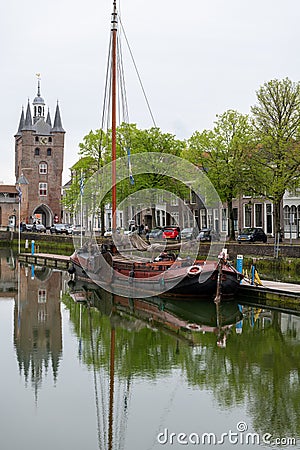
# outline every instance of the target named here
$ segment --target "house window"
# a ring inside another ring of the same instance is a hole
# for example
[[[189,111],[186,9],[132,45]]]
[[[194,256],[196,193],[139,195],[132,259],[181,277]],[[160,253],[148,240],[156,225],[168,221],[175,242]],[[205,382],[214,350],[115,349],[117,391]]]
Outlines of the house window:
[[[206,209],[201,209],[200,212],[200,227],[202,228],[206,228],[207,226],[207,218]]]
[[[272,234],[272,206],[269,202],[267,205],[266,203],[266,224],[267,228],[266,231],[268,234]]]
[[[213,210],[211,209],[207,209],[207,228],[212,229],[213,227]]]
[[[290,224],[290,210],[289,206],[286,205],[283,210],[284,218],[284,224],[287,228]]]
[[[250,202],[245,204],[244,205],[244,227],[251,227],[252,225],[252,206]]]
[[[47,183],[39,183],[39,195],[42,196],[47,196]]]
[[[196,204],[196,199],[197,197],[194,191],[192,189],[190,192],[190,203],[192,204]]]
[[[39,164],[39,173],[42,174],[47,174],[47,163],[43,162]]]
[[[51,156],[52,152],[51,148],[48,148],[47,151],[47,156]]]
[[[233,208],[232,214],[233,213],[234,229],[236,232],[238,229],[238,208]]]
[[[263,226],[262,209],[262,204],[255,204],[255,226],[257,227],[261,227]]]
[[[227,231],[227,209],[222,209],[222,215],[221,219],[222,223],[221,222],[222,231],[225,232]]]
[[[35,156],[39,156],[40,154],[40,149],[39,148],[35,148],[35,154],[34,152]]]
[[[196,209],[194,211],[194,221],[193,225],[198,227],[199,225],[199,211],[200,210]]]

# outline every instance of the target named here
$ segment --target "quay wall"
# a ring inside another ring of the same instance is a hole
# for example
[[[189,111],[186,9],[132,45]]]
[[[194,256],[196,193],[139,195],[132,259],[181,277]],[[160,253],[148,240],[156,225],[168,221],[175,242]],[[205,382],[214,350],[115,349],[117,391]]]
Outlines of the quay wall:
[[[39,233],[21,232],[21,251],[24,251],[25,242],[27,239],[30,246],[31,241],[35,239],[35,245],[40,247],[40,251],[50,250],[52,248],[56,251],[58,247],[61,250],[65,249],[68,255],[74,249],[72,236]],[[274,258],[275,253],[274,244],[271,243],[267,244],[249,244],[245,243],[239,244],[236,242],[227,242],[223,245],[228,249],[229,257],[233,261],[239,253],[245,257],[270,258]],[[285,242],[280,243],[278,256],[282,258],[300,258],[300,243],[292,244]],[[0,244],[3,246],[14,246],[18,245],[18,232],[4,231],[0,231]],[[208,243],[200,243],[199,248],[199,254],[204,256],[208,253],[210,246]],[[104,238],[98,237],[97,242],[103,242],[108,241]]]

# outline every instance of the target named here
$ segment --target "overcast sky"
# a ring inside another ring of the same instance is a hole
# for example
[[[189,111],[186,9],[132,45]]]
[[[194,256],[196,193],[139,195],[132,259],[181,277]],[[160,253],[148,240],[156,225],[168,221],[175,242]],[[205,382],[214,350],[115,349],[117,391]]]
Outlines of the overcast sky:
[[[242,113],[250,113],[250,106],[256,103],[256,92],[263,83],[272,79],[289,77],[293,81],[298,81],[300,72],[299,46],[300,40],[300,0],[150,0],[119,0],[118,8],[157,126],[164,132],[175,134],[180,139],[189,138],[194,131],[212,128],[216,115],[230,109],[235,109]],[[1,92],[0,111],[0,150],[1,154],[0,181],[14,184],[14,135],[17,130],[22,107],[26,107],[28,99],[32,102],[37,90],[36,72],[41,74],[41,92],[53,120],[57,99],[59,103],[63,126],[66,131],[64,183],[68,180],[69,168],[78,160],[78,144],[89,131],[100,127],[112,4],[112,0],[46,0],[38,2],[34,0],[12,0],[1,2],[0,11]],[[129,59],[125,66],[130,121],[140,128],[148,128],[153,125]]]

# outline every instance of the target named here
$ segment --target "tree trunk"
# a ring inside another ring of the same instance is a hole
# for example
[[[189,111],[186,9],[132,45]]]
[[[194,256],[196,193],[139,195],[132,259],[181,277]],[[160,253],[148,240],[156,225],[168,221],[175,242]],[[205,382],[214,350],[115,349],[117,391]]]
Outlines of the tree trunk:
[[[152,228],[155,228],[157,226],[156,221],[156,210],[155,205],[151,207],[152,221]]]
[[[279,239],[279,237],[283,237],[280,235],[282,234],[281,223],[280,212],[281,214],[281,201],[274,201],[274,210],[273,214],[274,222],[274,232],[276,243]]]
[[[228,200],[227,199],[228,213],[228,232],[229,240],[231,240],[235,241],[235,237],[234,222],[234,218],[232,204],[232,199]]]

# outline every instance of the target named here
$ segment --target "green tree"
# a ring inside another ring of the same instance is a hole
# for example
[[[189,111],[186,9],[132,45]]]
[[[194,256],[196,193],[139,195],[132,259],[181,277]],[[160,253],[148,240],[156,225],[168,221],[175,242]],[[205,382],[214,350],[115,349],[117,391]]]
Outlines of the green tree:
[[[159,128],[152,128],[148,130],[139,130],[135,124],[130,124],[122,123],[117,129],[117,157],[123,157],[127,155],[128,148],[131,154],[146,152],[155,152],[168,153],[179,156],[184,148],[184,142],[176,139],[174,135],[167,133],[162,133]],[[152,174],[147,172],[148,167],[145,167],[145,173],[134,177],[135,181],[133,185],[130,182],[129,177],[118,184],[117,193],[117,201],[120,202],[129,195],[141,189],[154,188],[159,188],[169,190],[176,193],[183,191],[183,187],[178,185],[176,181],[171,179],[167,176],[169,167],[166,167],[166,174]],[[97,170],[105,164],[111,162],[111,129],[106,134],[101,130],[92,131],[83,138],[83,142],[79,144],[80,151],[80,155],[91,158],[96,162],[93,166]],[[149,165],[152,161],[149,157]],[[104,213],[100,215],[104,218]],[[151,217],[155,217],[154,213]]]
[[[300,84],[286,78],[282,80],[275,79],[263,84],[257,92],[257,104],[252,107],[253,121],[259,144],[253,152],[252,157],[249,161],[250,167],[253,163],[256,168],[251,170],[253,188],[257,194],[264,195],[274,203],[274,225],[276,236],[280,231],[281,203],[286,190],[292,190],[299,184],[300,174],[300,154],[299,150],[300,116]]]
[[[72,167],[70,170],[72,171],[71,183],[67,190],[64,197],[63,196],[62,202],[66,208],[70,211],[72,215],[75,215],[76,207],[80,193],[80,180],[82,175],[84,179],[88,179],[96,170],[96,162],[92,157],[88,156],[79,159]]]
[[[254,132],[247,115],[243,115],[233,110],[229,110],[218,116],[213,130],[205,130],[201,133],[196,131],[189,140],[187,148],[181,155],[193,163],[200,166],[206,171],[208,176],[218,193],[222,201],[227,203],[228,210],[229,226],[228,232],[230,239],[235,240],[234,221],[232,202],[245,188],[247,171],[245,171],[251,150],[254,145]]]

